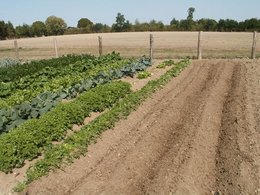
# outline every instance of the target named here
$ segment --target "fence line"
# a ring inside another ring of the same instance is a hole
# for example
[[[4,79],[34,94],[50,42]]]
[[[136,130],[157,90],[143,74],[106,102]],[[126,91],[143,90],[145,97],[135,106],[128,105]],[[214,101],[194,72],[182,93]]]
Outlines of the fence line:
[[[161,56],[166,56],[164,52],[164,47],[163,46],[157,47],[156,46],[155,42],[160,44],[161,39],[160,37],[154,37],[154,34],[148,34],[149,36],[149,48],[145,47],[136,46],[136,48],[134,47],[135,49],[140,49],[134,51],[136,56],[136,52],[140,51],[142,56],[142,52],[146,50],[152,61],[155,57],[156,51],[161,51]],[[191,45],[193,45],[192,48],[196,49],[197,53],[197,59],[201,59],[208,55],[202,55],[203,47],[205,50],[204,44],[204,33],[201,31],[199,31],[197,37],[197,47],[195,46],[193,41],[194,37],[192,39]],[[257,32],[253,32],[251,53],[250,57],[254,59],[256,58],[257,46],[256,48],[257,42]],[[20,44],[21,44],[19,40],[15,39],[13,43],[14,45],[14,53],[16,58],[18,59],[22,56],[21,55],[22,50],[19,49],[22,48]],[[98,52],[99,56],[103,55],[104,51],[103,39],[105,36],[104,34],[104,37],[100,36],[97,37],[98,44]],[[54,53],[55,57],[59,57],[59,49],[57,41],[57,37],[54,37],[53,40]],[[133,43],[131,43],[131,36],[130,35],[129,40],[124,38],[123,40],[125,40],[130,43],[131,46],[128,45],[125,47],[126,49],[133,48]],[[188,53],[188,56],[193,55],[189,52],[185,52],[185,48],[187,45],[187,51],[188,51],[188,46],[190,50],[190,48],[187,44],[181,52],[184,52],[179,56],[184,56],[185,54],[186,53]],[[178,50],[174,53],[174,47],[173,46],[173,50],[167,52],[171,55],[169,56],[176,54],[177,56],[178,54]],[[109,43],[106,47],[111,49],[111,43],[113,43],[114,42],[110,39],[106,39]],[[123,48],[117,42],[115,45],[115,51],[117,47],[119,50]],[[167,45],[165,49],[171,49],[171,45]],[[185,41],[185,33],[183,33],[182,40]],[[143,43],[144,37],[141,37],[140,41]],[[167,38],[162,41],[166,42],[169,38],[169,35]],[[221,46],[220,45],[218,50],[221,54]],[[113,36],[114,40],[116,41],[117,36]],[[59,41],[62,45],[62,39],[59,38]],[[92,45],[89,49],[95,49]],[[243,52],[245,53],[246,51],[245,46]],[[126,50],[128,55],[130,50]],[[218,54],[216,51],[213,56]],[[230,35],[228,38],[232,38]],[[177,37],[173,37],[174,40]],[[19,48],[18,45],[18,40],[19,41],[19,44]],[[159,41],[156,41],[157,39],[158,38]],[[205,34],[206,37],[208,35],[206,34]],[[84,47],[82,47],[83,49],[84,51]],[[122,46],[124,46],[123,43]],[[119,39],[120,41],[120,36]]]
[[[54,44],[55,56],[57,59],[59,57],[58,53],[57,40],[56,38],[52,39],[54,40]]]
[[[150,54],[149,55],[152,63],[153,59],[153,51],[154,43],[154,39],[153,34],[150,34],[150,47],[149,51],[150,49]]]
[[[201,34],[202,36],[202,31],[199,31],[198,34],[198,40],[197,55],[197,59],[201,60],[202,58],[202,50],[201,43],[202,39]]]
[[[101,36],[98,36],[99,48],[99,56],[102,56],[103,55],[103,51],[102,38]]]
[[[257,36],[257,32],[255,32],[257,31],[253,32],[253,40],[252,47],[251,58],[254,59],[255,59],[256,55],[256,48]]]
[[[14,43],[15,55],[16,59],[17,59],[21,58],[19,56],[19,49],[17,40],[15,38]]]

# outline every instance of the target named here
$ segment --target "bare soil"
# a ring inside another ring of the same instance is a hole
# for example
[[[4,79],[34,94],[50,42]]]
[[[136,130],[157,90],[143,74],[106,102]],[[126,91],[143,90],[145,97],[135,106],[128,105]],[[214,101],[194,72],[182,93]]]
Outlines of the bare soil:
[[[52,173],[31,184],[22,194],[260,194],[260,83],[260,61],[232,60],[204,60],[193,62],[190,66],[145,102],[125,120],[120,121],[115,128],[104,132],[101,138],[94,144],[89,147],[87,155],[77,160],[70,166]]]
[[[58,51],[59,55],[69,54],[74,53],[78,54],[83,53],[91,53],[98,56],[98,36],[103,36],[103,52],[106,53],[114,51],[120,52],[124,57],[135,57],[149,54],[149,35],[152,33],[154,36],[154,54],[155,58],[182,58],[187,56],[196,58],[198,33],[196,32],[129,32],[131,33],[114,33],[92,34],[68,35],[51,37],[27,38],[19,39],[18,42],[20,58],[25,59],[34,59],[55,57],[54,43],[53,38],[57,39]],[[202,39],[203,57],[208,58],[224,58],[245,57],[249,57],[250,55],[252,44],[252,33],[242,32],[203,32]],[[7,57],[15,57],[14,44],[13,40],[6,40],[4,41],[0,41],[0,58]],[[260,57],[260,44],[257,44],[257,56]],[[260,39],[260,35],[258,32],[258,39]]]

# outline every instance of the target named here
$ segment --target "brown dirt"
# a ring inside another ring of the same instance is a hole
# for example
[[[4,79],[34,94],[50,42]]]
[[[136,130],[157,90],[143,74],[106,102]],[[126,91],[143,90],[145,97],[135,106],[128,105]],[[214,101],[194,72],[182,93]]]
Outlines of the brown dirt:
[[[86,157],[83,157],[70,166],[55,172],[31,184],[26,191],[29,194],[212,194],[260,194],[260,134],[260,61],[224,60],[218,60],[212,61],[204,60],[195,62],[163,88],[145,102],[125,120],[118,123],[114,129],[105,132],[96,144],[90,146]]]

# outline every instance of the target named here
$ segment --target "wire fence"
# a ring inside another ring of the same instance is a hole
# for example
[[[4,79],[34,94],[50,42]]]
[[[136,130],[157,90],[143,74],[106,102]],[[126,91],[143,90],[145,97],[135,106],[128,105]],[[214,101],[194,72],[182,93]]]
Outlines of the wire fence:
[[[144,55],[151,56],[151,50],[150,35],[153,34],[152,54],[155,59],[178,58],[182,58],[186,57],[193,58],[197,58],[199,49],[201,50],[202,58],[251,58],[253,49],[254,49],[256,57],[260,58],[260,47],[256,43],[257,38],[260,39],[259,34],[255,34],[255,41],[253,45],[253,33],[239,32],[201,32],[201,42],[198,41],[198,32],[132,32],[130,33],[114,33],[92,34],[71,35],[42,37],[36,38],[27,38],[15,40],[8,40],[0,41],[0,58],[19,58],[23,60],[50,58],[68,54],[78,54],[89,53],[96,55],[109,53],[113,51],[120,52],[123,57],[138,57]]]

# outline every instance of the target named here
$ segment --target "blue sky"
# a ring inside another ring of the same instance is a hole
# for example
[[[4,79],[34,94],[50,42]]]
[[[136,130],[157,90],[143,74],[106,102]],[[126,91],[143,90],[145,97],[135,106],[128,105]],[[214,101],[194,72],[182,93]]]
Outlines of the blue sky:
[[[239,21],[253,17],[260,18],[260,0],[1,0],[0,15],[0,20],[11,21],[16,26],[24,23],[29,24],[38,20],[45,21],[48,16],[53,15],[63,18],[69,26],[76,26],[79,19],[85,16],[95,23],[99,22],[111,25],[115,21],[116,13],[121,12],[130,22],[134,22],[137,18],[141,22],[149,21],[152,19],[159,20],[165,23],[169,23],[174,16],[177,19],[184,19],[187,15],[187,9],[190,7],[194,7],[196,11],[194,15],[194,19],[205,18],[212,18],[218,20],[221,18],[225,19],[228,18],[235,19]]]

